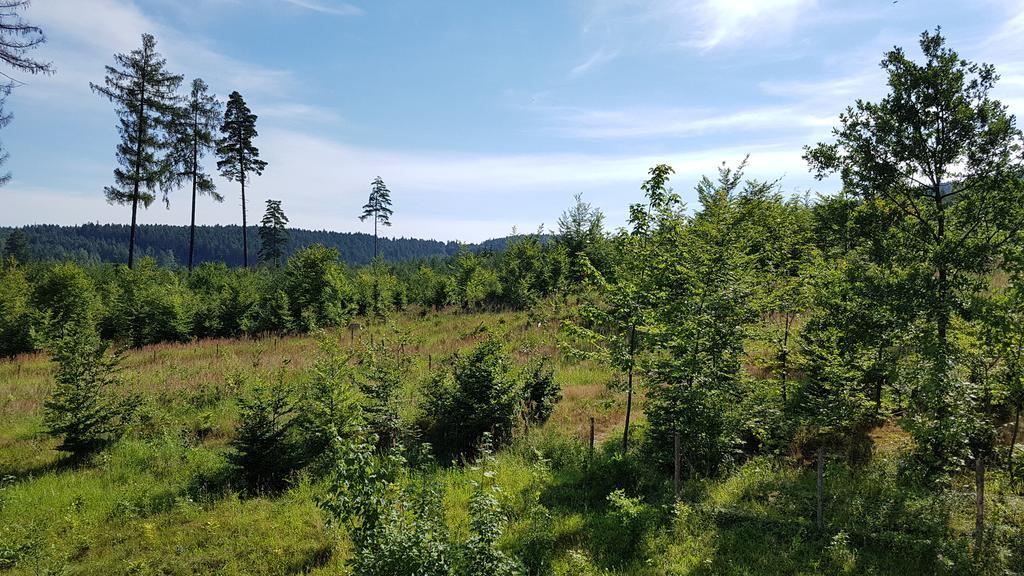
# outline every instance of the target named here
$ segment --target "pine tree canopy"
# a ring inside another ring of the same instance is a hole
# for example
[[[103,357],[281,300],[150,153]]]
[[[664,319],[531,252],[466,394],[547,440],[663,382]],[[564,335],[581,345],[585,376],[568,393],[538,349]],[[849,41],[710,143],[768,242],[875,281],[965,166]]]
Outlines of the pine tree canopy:
[[[391,226],[390,217],[393,213],[391,208],[390,191],[379,176],[373,181],[370,195],[368,201],[363,207],[363,212],[359,219],[364,221],[371,216],[375,218],[376,223],[386,226]]]
[[[280,266],[288,241],[288,234],[286,228],[288,220],[283,211],[280,200],[267,199],[266,204],[266,211],[261,221],[259,235],[261,245],[258,254],[260,261],[273,263],[275,267]]]
[[[258,116],[253,114],[239,92],[233,91],[228,98],[223,123],[220,128],[223,137],[217,144],[218,161],[217,166],[222,176],[229,180],[238,182],[247,181],[250,173],[261,174],[268,163],[259,159],[259,151],[252,141],[258,134],[255,125]]]
[[[117,110],[121,140],[116,153],[120,167],[114,170],[115,184],[105,189],[108,202],[122,204],[141,202],[147,207],[154,201],[156,188],[162,186],[165,192],[164,199],[167,203],[166,189],[173,181],[173,171],[167,152],[171,144],[170,131],[179,100],[176,92],[182,81],[182,76],[165,71],[166,60],[156,51],[156,41],[151,34],[142,34],[142,47],[128,53],[114,55],[116,66],[106,66],[106,75],[103,85],[89,83],[92,90],[114,103]]]

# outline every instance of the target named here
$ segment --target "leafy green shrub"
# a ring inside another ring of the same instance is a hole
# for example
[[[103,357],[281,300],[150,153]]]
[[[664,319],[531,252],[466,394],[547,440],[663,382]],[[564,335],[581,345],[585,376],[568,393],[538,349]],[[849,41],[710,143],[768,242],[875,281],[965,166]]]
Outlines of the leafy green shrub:
[[[354,300],[351,287],[346,279],[339,261],[339,252],[335,249],[329,249],[321,245],[313,245],[294,254],[288,261],[284,276],[284,290],[289,299],[291,316],[299,329],[308,331],[316,328],[342,325],[350,313]]]
[[[375,261],[371,266],[359,271],[355,279],[356,304],[359,314],[387,318],[396,310],[404,306],[406,298],[404,286],[394,274],[381,262]]]
[[[520,573],[519,563],[496,547],[507,522],[496,497],[500,490],[493,483],[494,471],[486,467],[470,501],[470,535],[465,541],[455,541],[445,521],[442,490],[424,478],[406,479],[402,477],[404,461],[395,449],[382,454],[373,450],[378,440],[371,434],[345,443],[327,495],[319,504],[335,518],[347,524],[354,547],[351,563],[352,573],[364,576],[510,576]],[[485,452],[484,466],[488,465]]]
[[[522,407],[522,386],[509,356],[497,338],[489,337],[466,354],[456,353],[451,370],[437,373],[428,387],[426,411],[435,441],[437,446],[454,454],[470,453],[485,433],[491,433],[497,443],[503,443],[510,439]]]
[[[280,289],[273,289],[267,285],[247,327],[249,332],[257,334],[276,332],[288,332],[295,329],[295,323],[291,313],[290,301],[286,293]]]
[[[123,266],[118,268],[107,298],[109,304],[103,323],[103,332],[107,337],[137,346],[168,341],[185,341],[191,336],[193,306],[191,293],[175,274],[169,270],[158,267],[156,261],[151,258],[143,258],[133,270]]]
[[[248,269],[230,270],[225,264],[206,262],[197,267],[189,277],[188,284],[195,296],[194,335],[198,337],[229,337],[249,332],[261,300],[263,287],[259,273]]]
[[[107,345],[90,329],[70,329],[51,340],[52,359],[57,365],[54,388],[44,404],[44,424],[49,434],[62,439],[58,449],[69,453],[77,460],[102,448],[122,435],[134,404],[131,399],[115,395],[113,389],[119,382],[117,375],[121,356],[107,354]]]
[[[284,487],[287,478],[299,465],[299,447],[295,432],[295,410],[288,390],[280,379],[274,385],[256,384],[248,395],[237,399],[240,411],[235,440],[231,443],[235,450],[230,459],[239,470],[249,489],[253,491],[275,491]]]
[[[561,387],[554,379],[554,372],[548,358],[542,358],[529,366],[525,374],[524,388],[525,396],[525,417],[527,422],[531,424],[542,424],[549,419],[561,397]]]
[[[93,282],[79,266],[70,262],[55,265],[47,270],[35,284],[32,291],[32,304],[44,314],[52,326],[61,327],[72,325],[92,329],[100,306]]]
[[[12,356],[16,354],[33,350],[30,328],[33,322],[33,313],[29,299],[31,292],[28,280],[22,268],[14,264],[9,264],[0,269],[0,356]]]

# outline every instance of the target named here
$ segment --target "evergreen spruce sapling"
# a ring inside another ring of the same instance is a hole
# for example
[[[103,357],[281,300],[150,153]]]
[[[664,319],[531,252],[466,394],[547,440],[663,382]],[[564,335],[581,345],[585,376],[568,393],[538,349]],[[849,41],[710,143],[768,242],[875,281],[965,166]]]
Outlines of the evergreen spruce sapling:
[[[80,459],[104,447],[119,437],[123,432],[134,405],[130,398],[117,397],[113,390],[119,383],[118,372],[122,356],[107,354],[108,346],[89,328],[73,327],[57,337],[50,343],[52,359],[57,365],[54,377],[55,384],[50,396],[44,403],[43,421],[48,433],[62,440],[57,449],[70,453],[74,459]]]

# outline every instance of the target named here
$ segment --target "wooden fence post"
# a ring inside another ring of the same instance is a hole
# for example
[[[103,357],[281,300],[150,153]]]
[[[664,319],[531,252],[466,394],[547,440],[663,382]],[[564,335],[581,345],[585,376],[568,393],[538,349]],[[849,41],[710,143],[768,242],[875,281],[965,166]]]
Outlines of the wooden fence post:
[[[590,418],[589,441],[588,467],[592,464],[594,455],[595,443],[595,419],[592,415]]]
[[[681,461],[680,438],[679,433],[675,431],[674,436],[674,499],[679,500],[681,478]]]
[[[985,467],[983,457],[978,455],[975,462],[976,482],[976,517],[975,540],[975,553],[980,556],[982,550],[984,535],[985,497]]]
[[[824,462],[824,445],[818,446],[817,457],[817,479],[816,484],[817,488],[816,511],[816,525],[819,532],[823,527],[823,484]]]

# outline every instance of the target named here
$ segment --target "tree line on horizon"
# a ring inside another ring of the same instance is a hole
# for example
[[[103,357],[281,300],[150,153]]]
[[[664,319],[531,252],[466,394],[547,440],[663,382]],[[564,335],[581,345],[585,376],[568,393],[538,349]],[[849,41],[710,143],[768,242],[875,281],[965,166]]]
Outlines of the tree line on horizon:
[[[0,227],[0,253],[12,256],[22,264],[62,261],[72,261],[84,265],[125,263],[127,256],[127,246],[123,239],[128,235],[128,224],[95,224],[69,225],[38,224],[14,228]],[[399,237],[378,239],[378,255],[387,263],[455,256],[463,246],[470,252],[502,252],[516,236],[506,236],[475,243]],[[304,248],[317,244],[338,249],[342,261],[351,266],[363,266],[374,260],[374,237],[366,233],[287,228],[287,242],[282,256],[287,257]],[[136,256],[151,257],[163,266],[174,267],[187,265],[191,227],[159,224],[138,224]],[[195,229],[194,260],[196,266],[206,262],[219,262],[235,268],[242,266],[241,235],[237,225],[197,225]],[[261,227],[250,225],[249,234],[259,236]],[[553,239],[554,231],[540,236],[543,243]]]

